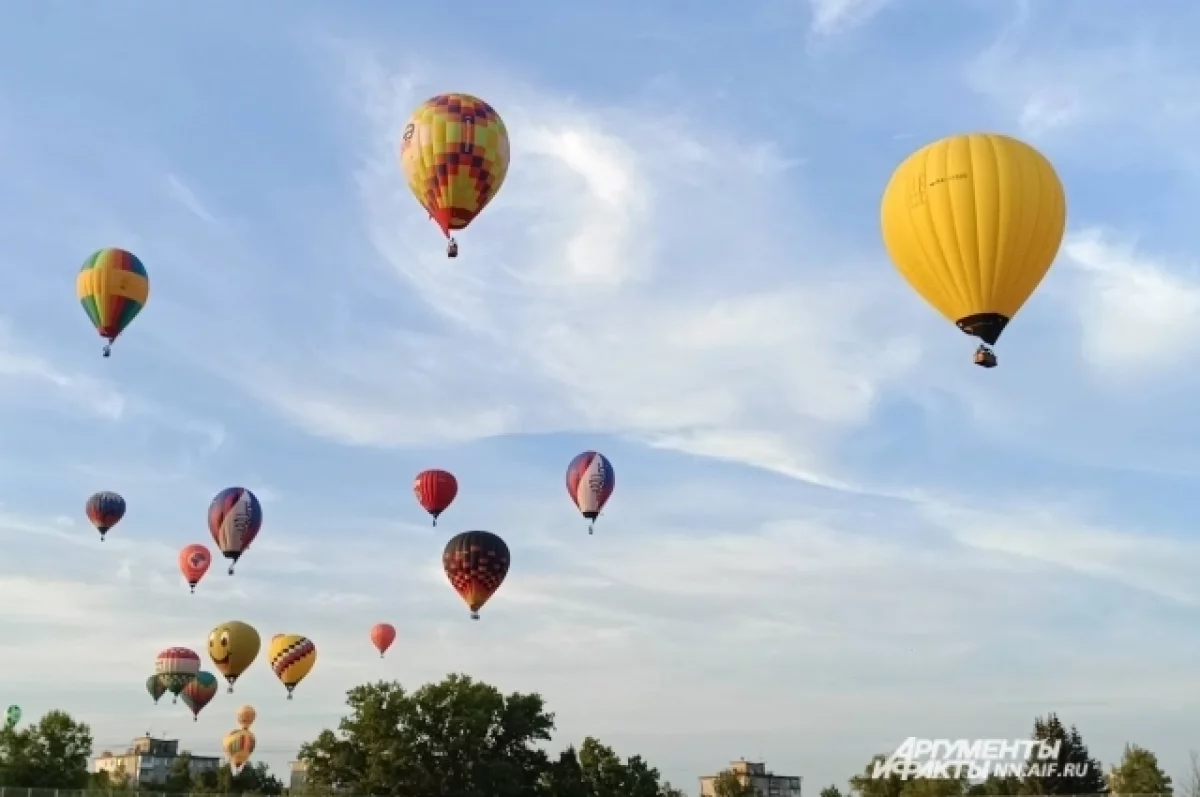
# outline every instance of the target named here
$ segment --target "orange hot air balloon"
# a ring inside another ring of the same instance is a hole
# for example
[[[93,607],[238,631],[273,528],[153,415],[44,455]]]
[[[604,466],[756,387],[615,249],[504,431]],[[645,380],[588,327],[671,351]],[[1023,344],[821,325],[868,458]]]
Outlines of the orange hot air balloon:
[[[187,581],[193,594],[196,586],[208,570],[212,562],[212,557],[207,547],[201,544],[190,544],[182,548],[179,554],[179,565],[181,573]]]
[[[387,623],[377,623],[370,630],[370,637],[373,644],[380,653],[380,658],[383,658],[386,651],[394,642],[397,633],[395,627]]]

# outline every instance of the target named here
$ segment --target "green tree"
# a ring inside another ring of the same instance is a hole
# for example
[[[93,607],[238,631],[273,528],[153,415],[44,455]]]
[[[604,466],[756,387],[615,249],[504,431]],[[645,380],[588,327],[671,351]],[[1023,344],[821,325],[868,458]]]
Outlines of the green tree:
[[[162,786],[162,791],[172,793],[183,793],[191,791],[193,786],[192,767],[192,754],[182,750],[174,760]]]
[[[970,797],[1010,797],[1021,794],[1022,783],[1020,779],[1014,775],[999,776],[991,773],[985,780],[969,785],[966,793]]]
[[[9,727],[0,730],[0,784],[7,787],[81,790],[88,787],[91,779],[87,768],[93,743],[90,728],[85,724],[77,722],[64,712],[56,710],[46,714],[38,723],[19,730]]]
[[[1182,797],[1200,797],[1200,753],[1193,751],[1190,754],[1190,764],[1186,783],[1182,789]]]
[[[350,715],[341,721],[338,733],[323,731],[316,740],[301,747],[300,756],[308,762],[308,780],[312,785],[330,789],[339,788],[360,795],[400,797],[528,797],[539,789],[548,766],[546,754],[535,745],[550,739],[554,716],[546,712],[542,698],[535,694],[501,694],[497,689],[462,675],[452,675],[438,683],[425,685],[410,694],[397,682],[383,682],[357,687],[348,692]]]
[[[715,797],[761,797],[749,777],[741,776],[730,770],[724,770],[717,775],[713,782],[713,790]]]
[[[839,788],[835,785],[832,784],[825,787],[819,792],[819,797],[843,797],[843,796]]]
[[[1108,793],[1107,781],[1099,762],[1092,757],[1078,730],[1073,725],[1069,729],[1052,713],[1043,718],[1036,718],[1032,738],[1037,741],[1060,742],[1059,754],[1053,772],[1031,774],[1023,779],[1020,790],[1022,794],[1037,795],[1100,795]],[[1036,750],[1033,763],[1041,764],[1045,762],[1036,761]],[[1073,772],[1068,776],[1063,773]]]
[[[886,777],[876,778],[874,774],[876,766],[881,764],[888,760],[888,756],[883,754],[876,754],[865,768],[862,774],[852,777],[849,782],[851,793],[857,797],[900,797],[904,791],[908,782],[900,776],[890,772]]]
[[[1163,772],[1154,753],[1136,745],[1126,744],[1120,764],[1109,771],[1108,782],[1111,793],[1120,797],[1129,797],[1133,795],[1173,795],[1172,779]]]

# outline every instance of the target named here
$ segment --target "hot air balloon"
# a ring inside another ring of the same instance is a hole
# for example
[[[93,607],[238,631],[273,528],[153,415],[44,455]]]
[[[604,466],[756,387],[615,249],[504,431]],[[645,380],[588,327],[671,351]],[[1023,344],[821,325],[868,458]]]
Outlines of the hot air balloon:
[[[131,253],[116,247],[98,250],[84,263],[77,277],[77,297],[100,336],[108,341],[103,350],[103,357],[110,357],[112,344],[140,312],[148,301],[149,281],[147,272],[141,261]]]
[[[153,699],[156,705],[159,700],[167,691],[167,689],[159,675],[155,674],[148,677],[145,683],[146,689]]]
[[[180,571],[188,583],[192,593],[211,565],[212,557],[207,547],[201,544],[190,544],[181,549],[178,560]]]
[[[568,466],[566,474],[566,486],[569,495],[585,519],[590,521],[588,531],[589,535],[593,533],[594,522],[611,496],[615,486],[615,474],[610,461],[600,453],[593,451],[585,451],[574,458]]]
[[[94,494],[88,499],[85,505],[85,510],[89,520],[99,532],[101,540],[104,541],[106,533],[122,519],[126,511],[126,503],[123,497],[112,491],[102,491]]]
[[[510,566],[510,554],[507,545],[499,536],[487,531],[469,531],[458,534],[447,543],[443,555],[443,567],[451,585],[467,604],[474,620],[479,620],[479,611],[502,584]]]
[[[370,638],[373,644],[380,653],[380,658],[383,658],[386,651],[393,643],[396,637],[396,631],[395,627],[387,623],[377,623],[370,630]]]
[[[883,241],[894,265],[913,289],[940,313],[966,333],[983,340],[975,355],[976,364],[990,369],[997,361],[991,349],[1013,317],[1035,290],[1054,261],[1065,231],[1066,203],[1063,186],[1049,161],[1029,145],[1004,135],[972,134],[945,138],[919,149],[897,168],[885,190],[880,207]]]
[[[236,711],[236,719],[237,723],[241,729],[247,730],[251,727],[257,716],[254,708],[249,705],[243,705]]]
[[[238,621],[230,621],[217,626],[210,634],[208,645],[209,654],[216,668],[226,679],[229,685],[228,692],[233,692],[233,686],[236,681],[254,661],[260,651],[261,640],[257,631],[246,623]]]
[[[231,576],[234,572],[234,566],[256,537],[262,525],[263,515],[261,506],[255,495],[247,489],[239,487],[231,487],[223,490],[214,497],[208,511],[208,526],[217,546],[227,559],[232,560],[228,571]]]
[[[291,634],[283,634],[273,637],[270,644],[268,656],[271,668],[287,690],[287,696],[290,701],[293,697],[293,690],[312,670],[317,658],[317,652],[314,644],[303,636]]]
[[[227,734],[223,741],[223,749],[228,759],[232,776],[238,776],[249,760],[255,748],[256,742],[254,734],[245,729],[237,729]]]
[[[453,474],[444,470],[431,469],[420,472],[414,480],[413,489],[418,502],[433,517],[433,526],[437,526],[437,519],[450,505],[457,495],[458,489],[457,481]]]
[[[14,728],[20,722],[22,714],[21,708],[17,705],[10,705],[6,711],[5,726],[10,729]]]
[[[198,721],[198,714],[213,698],[218,690],[218,681],[214,675],[206,671],[199,671],[196,676],[181,692],[180,697],[193,714],[194,721]]]
[[[510,147],[506,127],[497,112],[483,100],[464,94],[451,93],[432,97],[415,110],[403,133],[400,154],[402,165],[410,190],[447,237],[447,256],[457,257],[457,244],[451,233],[465,228],[494,199],[505,179],[509,165]]]
[[[164,650],[159,653],[156,660],[156,673],[165,689],[174,695],[173,702],[177,702],[179,696],[182,691],[196,676],[200,669],[200,658],[194,651],[181,647],[173,647]]]

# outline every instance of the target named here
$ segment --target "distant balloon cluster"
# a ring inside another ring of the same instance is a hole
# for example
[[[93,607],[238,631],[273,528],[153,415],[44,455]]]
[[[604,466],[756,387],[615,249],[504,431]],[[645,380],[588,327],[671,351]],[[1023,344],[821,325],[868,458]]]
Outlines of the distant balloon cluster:
[[[880,215],[883,242],[898,271],[925,300],[967,334],[981,339],[974,362],[989,369],[997,364],[992,347],[1048,271],[1060,247],[1065,227],[1065,192],[1051,164],[1031,146],[1003,135],[971,134],[946,138],[923,147],[899,165],[883,193]],[[498,193],[509,171],[510,145],[504,121],[490,104],[467,94],[441,94],[419,105],[401,135],[399,158],[410,191],[446,237],[448,258],[459,256],[455,232],[466,229]],[[114,343],[144,308],[149,296],[149,275],[141,259],[124,249],[106,248],[88,257],[77,277],[77,297],[104,344],[103,355],[109,357]],[[441,553],[444,573],[475,619],[506,579],[512,560],[507,542],[491,531],[469,530],[451,536]],[[233,485],[217,493],[207,509],[208,528],[218,551],[229,561],[230,576],[263,527],[263,506],[249,489]],[[161,651],[145,687],[156,703],[169,692],[197,717],[219,692],[217,675],[201,669],[201,657],[190,648],[174,647]],[[593,534],[595,523],[612,495],[616,480],[611,462],[597,451],[585,451],[571,460],[566,470],[566,490]],[[229,692],[258,657],[263,643],[257,630],[240,620],[218,624],[209,634],[206,651],[216,673],[226,680]],[[317,646],[300,634],[275,634],[267,645],[268,666],[285,688],[288,699],[316,665]],[[415,476],[413,495],[436,526],[459,495],[459,480],[448,470],[430,469]],[[257,742],[249,729],[257,714],[251,706],[237,710],[238,728],[225,735],[223,748],[236,775],[248,762]],[[101,491],[86,500],[86,515],[103,539],[126,515],[127,501],[115,492]],[[211,567],[213,556],[203,543],[189,543],[178,552],[179,570],[193,594]],[[368,638],[382,659],[397,638],[397,628],[387,622],[369,628]],[[20,721],[20,708],[10,705],[5,719],[9,728]]]

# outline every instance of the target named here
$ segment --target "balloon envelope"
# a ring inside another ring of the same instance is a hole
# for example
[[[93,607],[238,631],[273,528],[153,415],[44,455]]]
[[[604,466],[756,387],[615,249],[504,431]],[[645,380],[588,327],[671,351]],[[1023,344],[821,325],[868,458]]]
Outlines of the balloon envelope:
[[[251,705],[243,705],[236,711],[236,721],[240,728],[245,729],[249,729],[257,717],[256,711]]]
[[[454,500],[458,492],[458,486],[456,478],[450,472],[443,470],[431,469],[420,472],[415,479],[413,487],[415,495],[419,503],[434,519],[435,523],[440,514],[446,510]]]
[[[448,238],[453,231],[466,228],[495,197],[506,178],[510,155],[510,143],[505,125],[498,113],[485,101],[467,94],[452,93],[439,95],[429,99],[416,109],[403,132],[400,157],[409,188],[418,201]]]
[[[308,639],[302,636],[293,634],[283,634],[274,636],[270,643],[268,657],[273,671],[287,690],[290,699],[294,689],[312,670],[317,658],[317,652],[314,644]]]
[[[77,277],[77,296],[85,312],[100,336],[112,344],[141,311],[148,300],[149,280],[147,272],[141,261],[130,252],[116,248],[100,249],[85,261]]]
[[[107,532],[125,516],[127,506],[124,498],[115,492],[107,491],[101,491],[90,496],[85,505],[85,510],[89,520],[100,534],[102,541]]]
[[[373,644],[379,652],[382,658],[387,649],[392,645],[396,637],[396,630],[393,625],[386,623],[377,623],[370,630],[370,638]]]
[[[206,546],[199,544],[189,544],[180,551],[178,561],[180,571],[194,592],[195,587],[207,572],[212,562],[212,556]]]
[[[923,147],[900,164],[886,187],[881,204],[881,228],[885,246],[896,269],[922,298],[966,333],[993,345],[1015,314],[1031,296],[1051,266],[1061,245],[1066,223],[1066,201],[1063,187],[1051,163],[1030,145],[1004,135],[972,134],[949,137]]]
[[[457,535],[447,542],[443,555],[443,568],[452,586],[468,606],[474,619],[478,619],[479,611],[499,588],[506,576],[510,565],[510,554],[507,545],[499,536],[487,531],[468,531]]]
[[[229,691],[233,692],[233,685],[236,681],[254,661],[261,649],[261,639],[257,631],[249,625],[240,621],[229,621],[214,628],[210,633],[208,644],[209,656],[217,670],[225,677],[230,686]]]
[[[569,463],[566,474],[566,486],[569,495],[583,516],[593,521],[599,514],[611,496],[615,487],[615,473],[610,461],[600,453],[593,451],[585,451],[578,455]]]

